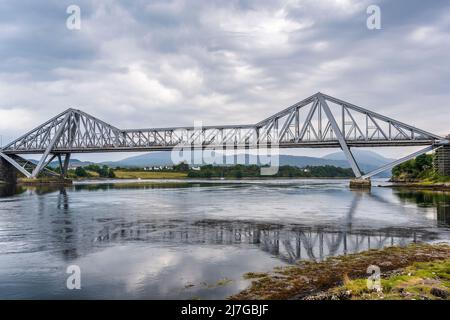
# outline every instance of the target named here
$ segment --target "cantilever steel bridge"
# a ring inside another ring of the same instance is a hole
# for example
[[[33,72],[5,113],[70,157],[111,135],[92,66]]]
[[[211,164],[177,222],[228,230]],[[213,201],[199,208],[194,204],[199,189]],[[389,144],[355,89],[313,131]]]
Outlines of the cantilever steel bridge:
[[[255,124],[194,127],[183,127],[136,129],[119,129],[80,110],[70,108],[20,137],[0,149],[0,156],[27,177],[34,178],[41,172],[54,173],[46,168],[56,157],[59,161],[62,175],[66,175],[71,153],[126,152],[172,150],[176,148],[230,148],[241,149],[274,148],[327,148],[336,147],[342,149],[356,177],[366,179],[405,161],[449,143],[445,138],[439,136],[328,95],[317,93]],[[387,146],[426,146],[425,148],[373,171],[363,175],[351,151],[351,147],[385,147]],[[22,158],[22,154],[43,154],[37,164]]]

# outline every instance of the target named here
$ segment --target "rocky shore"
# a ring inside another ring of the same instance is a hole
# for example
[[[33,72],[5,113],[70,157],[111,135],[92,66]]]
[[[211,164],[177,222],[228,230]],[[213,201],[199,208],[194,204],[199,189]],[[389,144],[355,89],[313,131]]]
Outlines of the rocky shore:
[[[413,244],[405,247],[390,247],[379,250],[373,250],[330,258],[322,262],[303,261],[293,266],[278,268],[266,273],[248,273],[243,276],[252,280],[250,287],[243,291],[229,298],[234,300],[247,299],[304,299],[308,300],[371,299],[450,299],[450,244]],[[381,273],[381,290],[370,290],[367,285],[367,268],[372,265],[379,266]]]

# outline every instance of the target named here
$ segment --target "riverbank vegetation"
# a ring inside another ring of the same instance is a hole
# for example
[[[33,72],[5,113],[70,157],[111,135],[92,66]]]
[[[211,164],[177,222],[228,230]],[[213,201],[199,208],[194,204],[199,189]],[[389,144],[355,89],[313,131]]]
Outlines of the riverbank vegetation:
[[[392,170],[392,176],[391,181],[394,182],[419,183],[428,184],[443,183],[450,182],[450,177],[440,175],[433,169],[434,154],[423,154],[413,159],[396,166]]]
[[[243,276],[253,281],[249,288],[229,298],[232,299],[391,299],[448,299],[450,290],[450,244],[412,244],[405,247],[392,247],[329,258],[322,262],[302,261],[293,266],[277,268],[267,273],[248,273]],[[367,267],[374,264],[381,269],[381,291],[374,291],[367,288]]]
[[[105,165],[102,166],[93,164],[86,166],[80,166],[73,169],[69,169],[67,173],[67,178],[71,179],[84,178],[116,178],[114,170]],[[60,168],[58,167],[53,170],[57,173],[60,173]]]
[[[325,292],[308,297],[308,299],[335,299],[340,298],[356,300],[403,300],[407,299],[414,300],[430,300],[441,299],[450,300],[450,259],[425,262],[415,263],[407,267],[395,271],[380,281],[380,290],[369,290],[367,284],[367,278],[349,279],[344,280],[343,285],[330,289]]]
[[[206,165],[208,166],[203,166],[197,170],[191,169],[187,170],[187,176],[191,178],[251,178],[268,177],[261,175],[261,167],[256,165],[248,165],[218,166]],[[343,168],[332,166],[309,166],[301,168],[292,166],[286,166],[280,166],[277,172],[269,177],[296,178],[310,178],[314,177],[323,178],[348,178],[353,177],[353,171],[349,168]]]
[[[86,166],[68,170],[68,179],[105,178],[130,179],[170,179],[193,178],[227,178],[231,179],[252,178],[268,177],[261,175],[261,166],[253,165],[248,165],[216,166],[208,165],[196,168],[190,167],[186,163],[181,163],[172,167],[157,168],[159,170],[150,170],[143,168],[110,168],[105,165],[101,166],[93,164]],[[349,168],[343,168],[331,166],[309,166],[302,168],[291,166],[280,166],[277,172],[269,177],[291,178],[349,178],[353,177],[353,171]],[[54,170],[59,174],[59,168]]]
[[[163,171],[145,171],[125,170],[122,169],[114,171],[116,178],[121,179],[178,179],[187,177],[187,173],[183,172]]]

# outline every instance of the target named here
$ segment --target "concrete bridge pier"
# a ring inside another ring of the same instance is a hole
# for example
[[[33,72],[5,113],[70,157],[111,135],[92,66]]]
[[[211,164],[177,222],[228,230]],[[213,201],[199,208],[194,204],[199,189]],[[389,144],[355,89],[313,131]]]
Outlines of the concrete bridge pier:
[[[350,189],[361,190],[366,190],[371,189],[371,181],[370,179],[366,179],[357,178],[350,180],[350,185],[349,183]]]
[[[1,157],[0,158],[0,183],[16,184],[17,180],[17,170],[8,162]]]

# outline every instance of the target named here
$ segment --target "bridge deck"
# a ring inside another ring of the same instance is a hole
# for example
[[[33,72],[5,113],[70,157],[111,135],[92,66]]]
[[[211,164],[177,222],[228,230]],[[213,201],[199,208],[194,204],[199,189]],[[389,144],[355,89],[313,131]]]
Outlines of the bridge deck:
[[[171,151],[175,148],[219,149],[226,146],[229,149],[238,149],[242,150],[249,149],[257,149],[262,146],[255,144],[241,144],[237,145],[231,144],[225,144],[216,145],[212,144],[200,146],[178,144],[164,146],[160,145],[134,146],[116,146],[88,147],[90,146],[79,148],[54,148],[51,153],[55,154],[58,153],[62,154],[71,153],[96,153],[119,152],[140,152],[163,151]],[[367,141],[349,142],[346,144],[350,147],[398,147],[425,146],[434,144],[436,140],[417,140],[413,141],[397,140],[392,141]],[[337,141],[313,142],[289,143],[280,143],[272,147],[285,148],[340,148],[340,143]],[[8,150],[9,149],[1,151],[6,154],[43,154],[45,149],[22,149]],[[263,148],[270,148],[270,144],[264,144]]]
[[[429,146],[413,156],[448,143],[446,139],[426,131],[324,94],[317,93],[255,124],[194,127],[135,129],[121,130],[80,110],[69,109],[13,141],[0,150],[0,155],[21,171],[24,171],[11,155],[28,154],[44,154],[30,176],[34,177],[45,168],[49,158],[57,156],[61,163],[61,154],[68,156],[72,153],[135,152],[142,151],[168,151],[182,148],[227,149],[304,148],[342,148],[357,178],[362,175],[350,149],[356,147]]]

